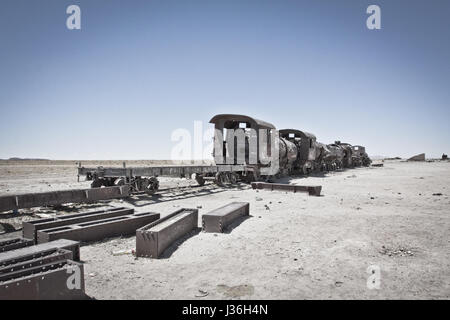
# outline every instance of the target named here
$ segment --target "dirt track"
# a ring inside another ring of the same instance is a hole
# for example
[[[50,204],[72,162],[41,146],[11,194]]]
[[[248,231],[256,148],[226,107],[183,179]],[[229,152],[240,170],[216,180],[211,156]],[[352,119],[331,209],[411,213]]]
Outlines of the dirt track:
[[[131,299],[135,298],[158,299],[240,298],[245,299],[348,299],[397,298],[401,299],[450,298],[450,201],[449,196],[450,162],[413,163],[389,161],[380,168],[361,168],[312,177],[291,179],[290,183],[299,184],[322,185],[323,196],[318,197],[274,191],[254,191],[243,185],[231,189],[214,187],[209,185],[184,192],[165,193],[158,197],[140,196],[123,202],[116,200],[100,204],[105,205],[134,207],[139,212],[149,211],[160,212],[163,216],[181,207],[200,207],[199,215],[232,201],[249,201],[251,217],[239,222],[230,232],[222,234],[193,233],[168,250],[162,260],[138,259],[128,252],[135,247],[135,237],[119,238],[82,246],[81,257],[85,264],[86,292],[94,298]],[[87,187],[89,182],[76,182],[75,161],[62,164],[0,164],[0,194],[5,194]],[[19,217],[0,220],[3,225],[12,228],[20,227],[20,221],[38,213],[54,214],[55,210],[45,209],[27,210]],[[370,265],[378,265],[381,271],[380,289],[369,290],[365,284],[369,275],[366,271]],[[162,187],[189,184],[189,180],[162,179]],[[67,212],[91,206],[66,206]]]

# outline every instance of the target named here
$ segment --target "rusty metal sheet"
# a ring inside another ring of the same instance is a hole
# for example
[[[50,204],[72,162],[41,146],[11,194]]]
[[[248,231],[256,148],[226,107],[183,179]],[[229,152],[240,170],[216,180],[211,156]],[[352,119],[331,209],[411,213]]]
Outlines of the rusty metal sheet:
[[[215,127],[234,128],[235,123],[245,122],[250,124],[251,128],[258,129],[258,128],[265,129],[275,129],[275,126],[273,124],[257,119],[245,115],[235,114],[218,114],[212,118],[209,122],[213,123],[217,126]],[[230,124],[231,126],[226,125]]]
[[[136,256],[143,257],[157,258],[175,241],[189,232],[198,227],[198,209],[191,209],[183,208],[170,214],[169,215],[141,228],[136,231]]]
[[[67,250],[63,249],[59,249],[55,248],[44,251],[42,251],[37,254],[31,254],[23,256],[19,259],[13,259],[0,262],[0,275],[9,273],[15,271],[23,270],[27,268],[38,266],[69,259],[73,261],[73,255],[72,251]]]
[[[131,187],[126,185],[124,186],[97,188],[70,190],[58,191],[39,193],[33,193],[17,195],[0,196],[0,212],[4,211],[15,210],[40,206],[47,206],[58,205],[66,203],[81,203],[127,197],[130,195]]]
[[[214,210],[202,216],[202,227],[205,232],[216,232],[220,233],[224,231],[224,228],[231,224],[235,219],[245,215],[249,215],[249,202],[233,202],[229,204]]]
[[[290,134],[294,134],[297,137],[311,139],[316,140],[316,136],[314,134],[299,130],[295,129],[280,129],[279,132],[280,136],[284,138],[288,138]]]
[[[19,237],[15,237],[15,238],[6,239],[0,241],[0,252],[4,252],[21,248],[29,246],[34,245],[34,240],[30,239],[27,239]]]
[[[213,173],[217,172],[217,166],[212,165],[206,166],[202,166],[187,165],[183,166],[172,166],[150,167],[141,167],[131,168],[131,176],[168,176],[175,177],[186,176],[190,176],[195,173],[200,174]]]
[[[114,208],[92,211],[56,216],[57,217],[39,219],[27,221],[22,223],[23,229],[23,237],[37,241],[37,230],[47,229],[52,228],[84,222],[98,220],[106,218],[126,215],[133,214],[134,210],[135,209],[131,209],[122,207]]]
[[[189,176],[196,172],[198,174],[215,173],[219,170],[216,165],[201,165],[199,166],[193,165],[173,166],[167,165],[169,166],[136,167],[121,168],[109,167],[93,167],[89,168],[81,167],[77,168],[79,175],[95,174],[99,177],[122,177],[141,176],[145,177],[158,176],[156,177],[165,176],[176,177],[185,176]]]
[[[80,246],[79,242],[65,239],[58,240],[49,242],[26,247],[18,249],[0,253],[0,265],[11,263],[15,261],[18,262],[27,260],[31,256],[37,257],[41,256],[45,252],[55,249],[64,249],[72,252],[72,260],[79,261],[80,259]]]
[[[47,300],[70,299],[86,299],[83,264],[75,262],[71,260],[63,260],[42,265],[30,267],[25,269],[4,274],[0,274],[0,300]],[[80,277],[80,284],[79,288],[69,288],[68,283],[73,273],[68,269],[78,268]]]
[[[17,252],[12,252],[16,255],[5,258],[0,259],[0,269],[6,268],[9,266],[17,265],[23,263],[27,263],[31,261],[35,261],[49,257],[49,256],[58,255],[62,253],[65,254],[67,253],[67,259],[73,260],[73,251],[65,249],[55,248],[48,248],[50,249],[45,249],[35,252],[26,252],[21,254],[17,254]]]
[[[150,213],[139,213],[122,216],[91,221],[73,224],[54,228],[39,230],[37,232],[37,242],[40,243],[46,242],[58,239],[67,239],[86,242],[98,241],[106,238],[129,235],[135,233],[137,229],[160,218],[160,214],[148,212]]]
[[[186,176],[190,176],[195,173],[198,174],[213,174],[219,172],[233,172],[244,171],[246,167],[245,165],[221,165],[195,166],[185,165],[183,166],[172,166],[150,167],[135,167],[123,168],[103,167],[95,168],[93,167],[89,168],[81,167],[77,168],[79,176],[96,174],[97,176],[102,178],[117,177],[132,177],[139,176],[146,177],[155,176],[159,177],[164,176],[175,177]]]
[[[406,160],[409,161],[424,161],[426,160],[425,155],[425,153],[421,153],[421,154],[416,155]]]
[[[304,186],[285,184],[270,183],[258,182],[252,182],[252,188],[255,189],[263,189],[272,190],[288,191],[296,193],[299,192],[306,192],[311,196],[320,196],[321,191],[322,187],[320,186]]]

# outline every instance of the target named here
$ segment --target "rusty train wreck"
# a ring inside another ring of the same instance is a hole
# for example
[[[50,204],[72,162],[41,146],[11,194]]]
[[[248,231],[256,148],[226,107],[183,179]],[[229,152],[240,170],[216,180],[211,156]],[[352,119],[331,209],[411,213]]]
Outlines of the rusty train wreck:
[[[331,144],[326,144],[318,142],[315,135],[296,129],[287,129],[277,130],[275,126],[270,123],[247,116],[234,114],[220,114],[213,117],[209,122],[215,125],[215,132],[213,153],[215,165],[192,166],[188,165],[176,166],[121,168],[104,167],[92,168],[78,167],[78,176],[83,176],[92,181],[91,187],[101,187],[129,185],[135,193],[143,191],[151,194],[157,191],[159,187],[158,177],[163,176],[194,178],[201,186],[208,180],[213,180],[217,185],[233,184],[239,181],[244,181],[249,183],[257,181],[269,181],[274,177],[281,175],[292,175],[299,174],[306,175],[316,172],[323,172],[370,165],[371,161],[363,146],[355,146],[337,141]],[[278,164],[274,170],[273,164],[276,160]]]
[[[159,190],[159,176],[194,178],[201,187],[207,181],[212,181],[221,186],[241,181],[249,183],[260,181],[270,182],[281,175],[302,175],[370,165],[371,161],[362,145],[353,146],[339,141],[329,144],[318,142],[314,134],[295,129],[286,129],[278,130],[270,123],[247,116],[234,114],[220,114],[213,117],[210,121],[215,127],[213,154],[215,165],[179,165],[140,167],[109,167],[84,168],[79,163],[77,175],[86,177],[91,182],[91,189],[57,191],[17,195],[0,196],[0,211],[16,210],[40,206],[52,206],[72,202],[91,202],[116,198],[123,198],[139,192],[153,194]]]

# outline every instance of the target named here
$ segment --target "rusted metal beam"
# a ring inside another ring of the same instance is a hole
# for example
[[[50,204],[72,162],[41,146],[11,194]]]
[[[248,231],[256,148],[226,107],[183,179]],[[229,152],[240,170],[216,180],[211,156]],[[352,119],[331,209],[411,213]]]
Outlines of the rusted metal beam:
[[[198,166],[192,165],[172,166],[139,167],[133,167],[125,168],[115,167],[102,167],[92,168],[78,167],[78,175],[83,175],[94,174],[100,177],[120,177],[143,176],[149,177],[152,176],[170,176],[172,177],[189,176],[195,173],[216,173],[218,170],[217,166],[211,165]]]
[[[189,209],[183,208],[172,213],[167,216],[136,230],[136,256],[143,257],[158,258],[172,243],[194,229],[198,227],[198,209]]]
[[[224,230],[224,228],[231,224],[235,219],[244,216],[249,215],[249,202],[233,202],[229,204],[214,210],[202,216],[202,227],[205,232],[215,232],[222,233]]]
[[[2,240],[0,242],[0,252],[4,252],[21,248],[29,246],[34,245],[34,240],[30,239],[20,238],[22,237],[15,237],[17,238],[13,238]]]
[[[306,192],[311,196],[320,196],[321,191],[322,187],[320,186],[304,186],[285,184],[270,183],[258,182],[252,182],[252,188],[255,189],[263,189],[272,190],[288,191],[296,193],[297,192]]]
[[[79,213],[70,214],[58,216],[50,218],[46,218],[27,221],[22,223],[23,229],[23,237],[37,241],[37,230],[48,229],[68,225],[107,218],[126,215],[132,214],[134,211],[134,209],[120,207],[118,208],[113,208],[102,210],[90,211]]]
[[[104,219],[79,223],[53,228],[38,230],[37,233],[37,242],[40,243],[46,242],[58,239],[67,239],[86,242],[98,241],[106,238],[129,235],[135,233],[137,229],[160,218],[160,214],[148,212],[150,213],[139,213]]]
[[[382,167],[385,165],[382,163],[372,163],[371,166],[374,167]]]
[[[17,195],[0,196],[0,212],[42,206],[60,205],[66,203],[84,203],[119,198],[127,197],[130,195],[131,187],[127,185],[122,186],[97,188],[57,191],[40,193],[33,193]]]
[[[50,263],[68,259],[73,260],[73,255],[72,251],[67,250],[63,249],[59,249],[55,248],[44,251],[42,251],[37,254],[33,254],[22,256],[20,260],[14,259],[3,261],[0,264],[0,275],[10,273],[10,272],[23,270],[27,268],[48,264]]]
[[[72,299],[83,299],[87,298],[85,294],[84,269],[83,264],[66,259],[37,266],[33,266],[28,268],[14,271],[8,273],[0,274],[0,300],[39,300]],[[79,283],[74,287],[69,286],[70,278],[75,271],[79,279]]]
[[[72,260],[79,261],[80,259],[80,246],[79,242],[65,239],[58,240],[40,244],[30,246],[14,250],[3,252],[0,253],[0,265],[4,265],[27,260],[31,257],[37,257],[41,256],[50,250],[61,249],[69,250],[72,254]]]
[[[95,174],[96,176],[101,178],[118,177],[133,177],[137,176],[148,177],[154,176],[157,177],[166,176],[171,177],[190,176],[195,173],[198,174],[212,174],[223,171],[228,172],[242,171],[245,170],[245,165],[203,165],[198,166],[192,165],[182,165],[178,166],[165,166],[143,167],[130,167],[126,168],[114,167],[94,167],[88,168],[82,167],[78,167],[78,176],[89,175],[91,176]]]

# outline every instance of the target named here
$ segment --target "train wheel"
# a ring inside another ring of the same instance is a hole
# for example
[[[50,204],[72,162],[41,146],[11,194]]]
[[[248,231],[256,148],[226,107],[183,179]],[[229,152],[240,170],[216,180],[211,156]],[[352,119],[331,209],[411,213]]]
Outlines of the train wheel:
[[[238,180],[238,176],[237,174],[233,172],[233,174],[232,172],[229,176],[229,180],[232,185],[236,184]]]
[[[195,179],[199,186],[203,186],[205,183],[205,181],[202,175],[200,174],[196,174],[195,172],[194,176],[195,175],[194,179]]]
[[[91,184],[91,188],[98,188],[103,186],[103,181],[100,179],[94,179],[92,183]]]
[[[226,175],[226,174],[222,172],[218,172],[217,174],[216,172],[215,179],[215,183],[220,186],[225,186],[223,185],[227,182]]]
[[[245,182],[251,184],[253,182],[257,181],[257,175],[252,171],[248,171],[245,177]]]
[[[122,186],[126,183],[125,182],[123,178],[117,178],[116,180],[115,178],[114,185],[115,186]]]
[[[304,165],[301,170],[301,173],[304,175],[308,175],[308,169],[306,165]]]
[[[147,179],[145,180],[147,180],[146,183],[147,183],[146,190],[145,190],[148,194],[152,194],[156,192],[159,188],[159,182],[157,178],[155,177],[151,177]]]

